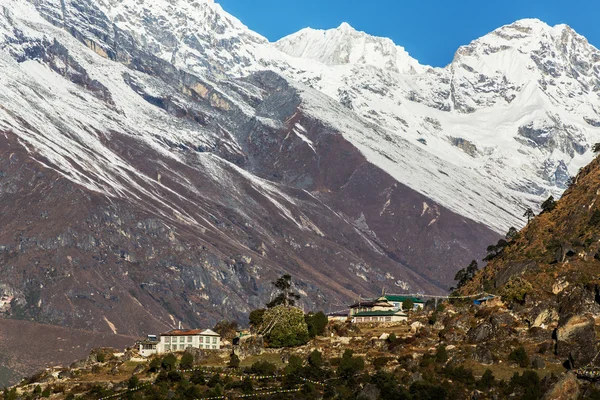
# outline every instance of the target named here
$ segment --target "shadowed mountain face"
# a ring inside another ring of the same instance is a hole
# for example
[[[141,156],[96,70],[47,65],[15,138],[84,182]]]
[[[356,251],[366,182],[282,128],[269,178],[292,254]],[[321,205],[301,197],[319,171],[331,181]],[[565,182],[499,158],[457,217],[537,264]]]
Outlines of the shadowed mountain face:
[[[0,318],[26,320],[88,332],[136,336],[163,331],[181,321],[187,326],[211,326],[223,317],[245,321],[247,312],[264,304],[272,296],[271,280],[290,272],[304,305],[312,309],[334,309],[360,294],[368,296],[385,288],[390,292],[441,292],[451,285],[455,271],[465,265],[499,236],[488,227],[457,214],[403,184],[372,162],[346,136],[362,131],[366,142],[387,135],[378,127],[359,118],[331,98],[271,72],[257,72],[241,79],[196,74],[170,63],[137,44],[132,34],[111,26],[105,14],[91,2],[69,2],[69,19],[58,2],[10,1],[10,7],[0,0],[0,71],[0,295]]]

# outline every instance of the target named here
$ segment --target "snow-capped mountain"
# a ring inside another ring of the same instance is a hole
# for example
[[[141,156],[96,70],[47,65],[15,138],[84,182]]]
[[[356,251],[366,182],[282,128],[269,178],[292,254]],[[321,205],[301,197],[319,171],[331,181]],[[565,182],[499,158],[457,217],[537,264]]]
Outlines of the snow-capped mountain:
[[[344,133],[373,163],[390,173],[394,178],[462,215],[484,223],[499,232],[524,223],[523,210],[528,206],[535,208],[548,195],[560,196],[571,176],[591,159],[590,145],[600,139],[600,118],[597,114],[598,50],[566,25],[551,27],[538,20],[523,20],[501,28],[459,49],[452,63],[442,69],[421,65],[402,48],[386,38],[378,38],[355,30],[346,23],[335,29],[325,31],[306,28],[273,44],[251,30],[212,1],[135,2],[131,0],[104,1],[99,4],[115,26],[130,33],[136,43],[177,66],[197,74],[211,73],[220,76],[244,76],[256,71],[269,69],[327,94],[365,120],[376,124],[378,133],[373,136],[366,131]],[[333,123],[338,128],[349,127],[337,119]]]

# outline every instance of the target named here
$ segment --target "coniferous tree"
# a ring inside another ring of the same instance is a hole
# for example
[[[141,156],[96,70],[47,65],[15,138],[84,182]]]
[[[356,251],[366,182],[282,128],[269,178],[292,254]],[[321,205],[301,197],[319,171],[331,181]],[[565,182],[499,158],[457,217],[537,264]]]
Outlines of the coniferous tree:
[[[279,305],[283,305],[287,307],[295,305],[296,300],[300,299],[300,296],[292,290],[292,279],[289,274],[285,274],[271,284],[281,292],[270,302],[267,305],[268,308],[272,308]]]
[[[550,196],[548,199],[543,202],[541,206],[542,212],[551,212],[556,206],[556,201],[555,201],[553,196]]]
[[[524,215],[522,216],[527,217],[527,222],[529,223],[531,219],[535,217],[535,213],[533,211],[529,206],[525,211]]]

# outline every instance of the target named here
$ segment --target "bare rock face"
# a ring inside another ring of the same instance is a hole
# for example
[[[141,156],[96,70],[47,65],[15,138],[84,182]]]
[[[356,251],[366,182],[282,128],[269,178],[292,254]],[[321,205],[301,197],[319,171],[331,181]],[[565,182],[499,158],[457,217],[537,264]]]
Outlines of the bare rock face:
[[[470,343],[481,343],[486,342],[492,339],[494,335],[494,328],[490,322],[484,322],[471,329],[467,334],[468,339]]]
[[[576,376],[572,373],[565,373],[560,379],[543,397],[544,400],[570,400],[579,398],[580,390],[580,386]]]
[[[596,339],[596,335],[594,327],[594,318],[590,315],[577,315],[560,324],[556,331],[556,354],[567,359],[565,360],[570,368],[578,368],[587,365],[595,356],[597,352]]]

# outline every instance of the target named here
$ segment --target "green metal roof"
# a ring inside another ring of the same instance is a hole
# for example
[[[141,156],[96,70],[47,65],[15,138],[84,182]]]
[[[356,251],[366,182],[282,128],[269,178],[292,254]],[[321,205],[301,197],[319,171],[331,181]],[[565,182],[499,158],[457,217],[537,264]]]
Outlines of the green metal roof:
[[[352,315],[353,317],[372,316],[392,316],[396,315],[400,316],[404,316],[407,315],[399,311],[365,311],[363,312],[359,312]]]
[[[384,296],[388,301],[395,302],[402,302],[408,299],[412,300],[414,304],[415,303],[424,303],[422,299],[417,297],[408,296],[396,295],[386,295]]]

